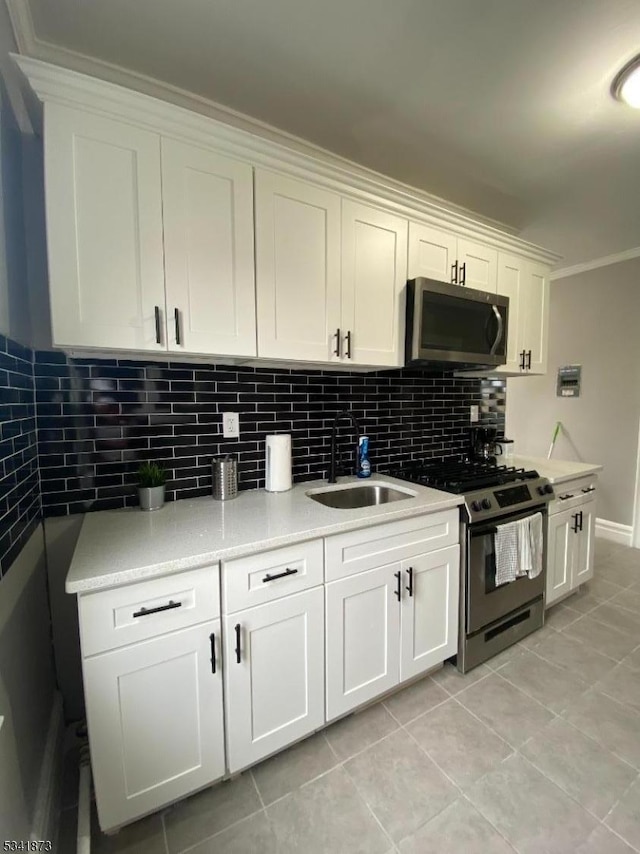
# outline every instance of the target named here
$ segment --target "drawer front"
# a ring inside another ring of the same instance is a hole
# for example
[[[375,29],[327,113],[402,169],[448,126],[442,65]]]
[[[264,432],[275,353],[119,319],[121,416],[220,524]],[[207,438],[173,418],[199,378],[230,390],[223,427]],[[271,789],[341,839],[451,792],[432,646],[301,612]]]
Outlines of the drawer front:
[[[224,611],[227,614],[267,602],[320,585],[324,581],[322,540],[315,540],[268,551],[222,563],[222,584]]]
[[[579,505],[589,500],[594,499],[597,493],[596,489],[597,485],[597,477],[590,476],[554,485],[554,492],[555,496],[549,505],[549,514],[551,515]]]
[[[325,539],[325,577],[328,582],[414,556],[457,544],[459,540],[459,509],[452,509],[426,515],[380,525],[330,537]]]
[[[211,566],[94,593],[79,596],[79,613],[82,653],[85,657],[147,639],[216,618],[220,616],[219,569],[217,564]]]

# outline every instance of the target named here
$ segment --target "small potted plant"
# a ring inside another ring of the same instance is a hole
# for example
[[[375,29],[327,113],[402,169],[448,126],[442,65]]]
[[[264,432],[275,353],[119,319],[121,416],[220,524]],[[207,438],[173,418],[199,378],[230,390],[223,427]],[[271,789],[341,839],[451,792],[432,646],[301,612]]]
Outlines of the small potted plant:
[[[138,490],[140,506],[142,510],[148,511],[160,509],[164,505],[165,495],[165,485],[167,474],[165,469],[161,466],[152,462],[145,462],[140,465],[138,472],[139,485]]]

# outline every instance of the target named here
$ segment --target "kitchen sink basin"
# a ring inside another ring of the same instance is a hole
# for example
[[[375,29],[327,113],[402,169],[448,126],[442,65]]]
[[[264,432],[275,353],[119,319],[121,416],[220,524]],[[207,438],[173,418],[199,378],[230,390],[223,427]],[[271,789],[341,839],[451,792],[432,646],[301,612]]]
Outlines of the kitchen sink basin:
[[[406,492],[384,484],[376,483],[374,484],[358,484],[336,489],[320,490],[306,493],[308,497],[317,502],[329,507],[339,509],[349,509],[360,508],[384,504],[414,497],[416,493]]]

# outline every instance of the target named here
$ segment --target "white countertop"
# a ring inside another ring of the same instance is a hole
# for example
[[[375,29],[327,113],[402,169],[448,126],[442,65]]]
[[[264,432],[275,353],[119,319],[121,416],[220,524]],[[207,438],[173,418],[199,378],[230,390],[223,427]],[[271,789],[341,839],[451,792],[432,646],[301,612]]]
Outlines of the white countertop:
[[[327,487],[326,480],[297,484],[286,493],[269,493],[264,490],[241,491],[237,498],[224,502],[207,497],[169,502],[159,511],[143,512],[138,509],[90,512],[85,517],[66,581],[66,593],[84,593],[189,569],[306,540],[459,506],[463,503],[463,497],[405,482],[385,475],[361,481],[354,477],[341,478],[335,489],[356,482],[363,484],[381,482],[394,485],[411,494],[410,498],[371,507],[352,509],[336,509],[324,506],[308,497],[307,492]]]
[[[537,470],[540,475],[547,478],[552,484],[558,484],[579,477],[598,473],[603,469],[602,465],[552,459],[515,455],[510,464],[517,466]]]

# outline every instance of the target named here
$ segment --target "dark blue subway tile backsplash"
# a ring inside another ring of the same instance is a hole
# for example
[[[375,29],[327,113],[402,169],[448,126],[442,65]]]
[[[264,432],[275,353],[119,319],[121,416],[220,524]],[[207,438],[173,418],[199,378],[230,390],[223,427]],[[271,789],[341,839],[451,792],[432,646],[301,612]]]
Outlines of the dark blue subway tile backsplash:
[[[0,576],[5,576],[40,519],[40,501],[33,366],[33,354],[31,350],[0,335]]]
[[[227,453],[238,455],[241,489],[264,487],[264,449],[266,433],[285,432],[292,434],[294,480],[302,481],[324,476],[328,466],[329,430],[336,411],[351,407],[370,437],[371,458],[374,470],[414,456],[433,457],[463,453],[468,443],[469,405],[487,400],[482,381],[405,369],[367,374],[348,374],[325,371],[256,368],[170,362],[62,358],[59,353],[36,352],[34,367],[43,511],[46,516],[136,505],[136,472],[142,460],[158,461],[168,469],[167,496],[169,500],[211,494],[211,457]],[[222,438],[222,411],[239,412],[241,436],[231,440]],[[494,408],[486,412],[488,418],[501,418]]]

